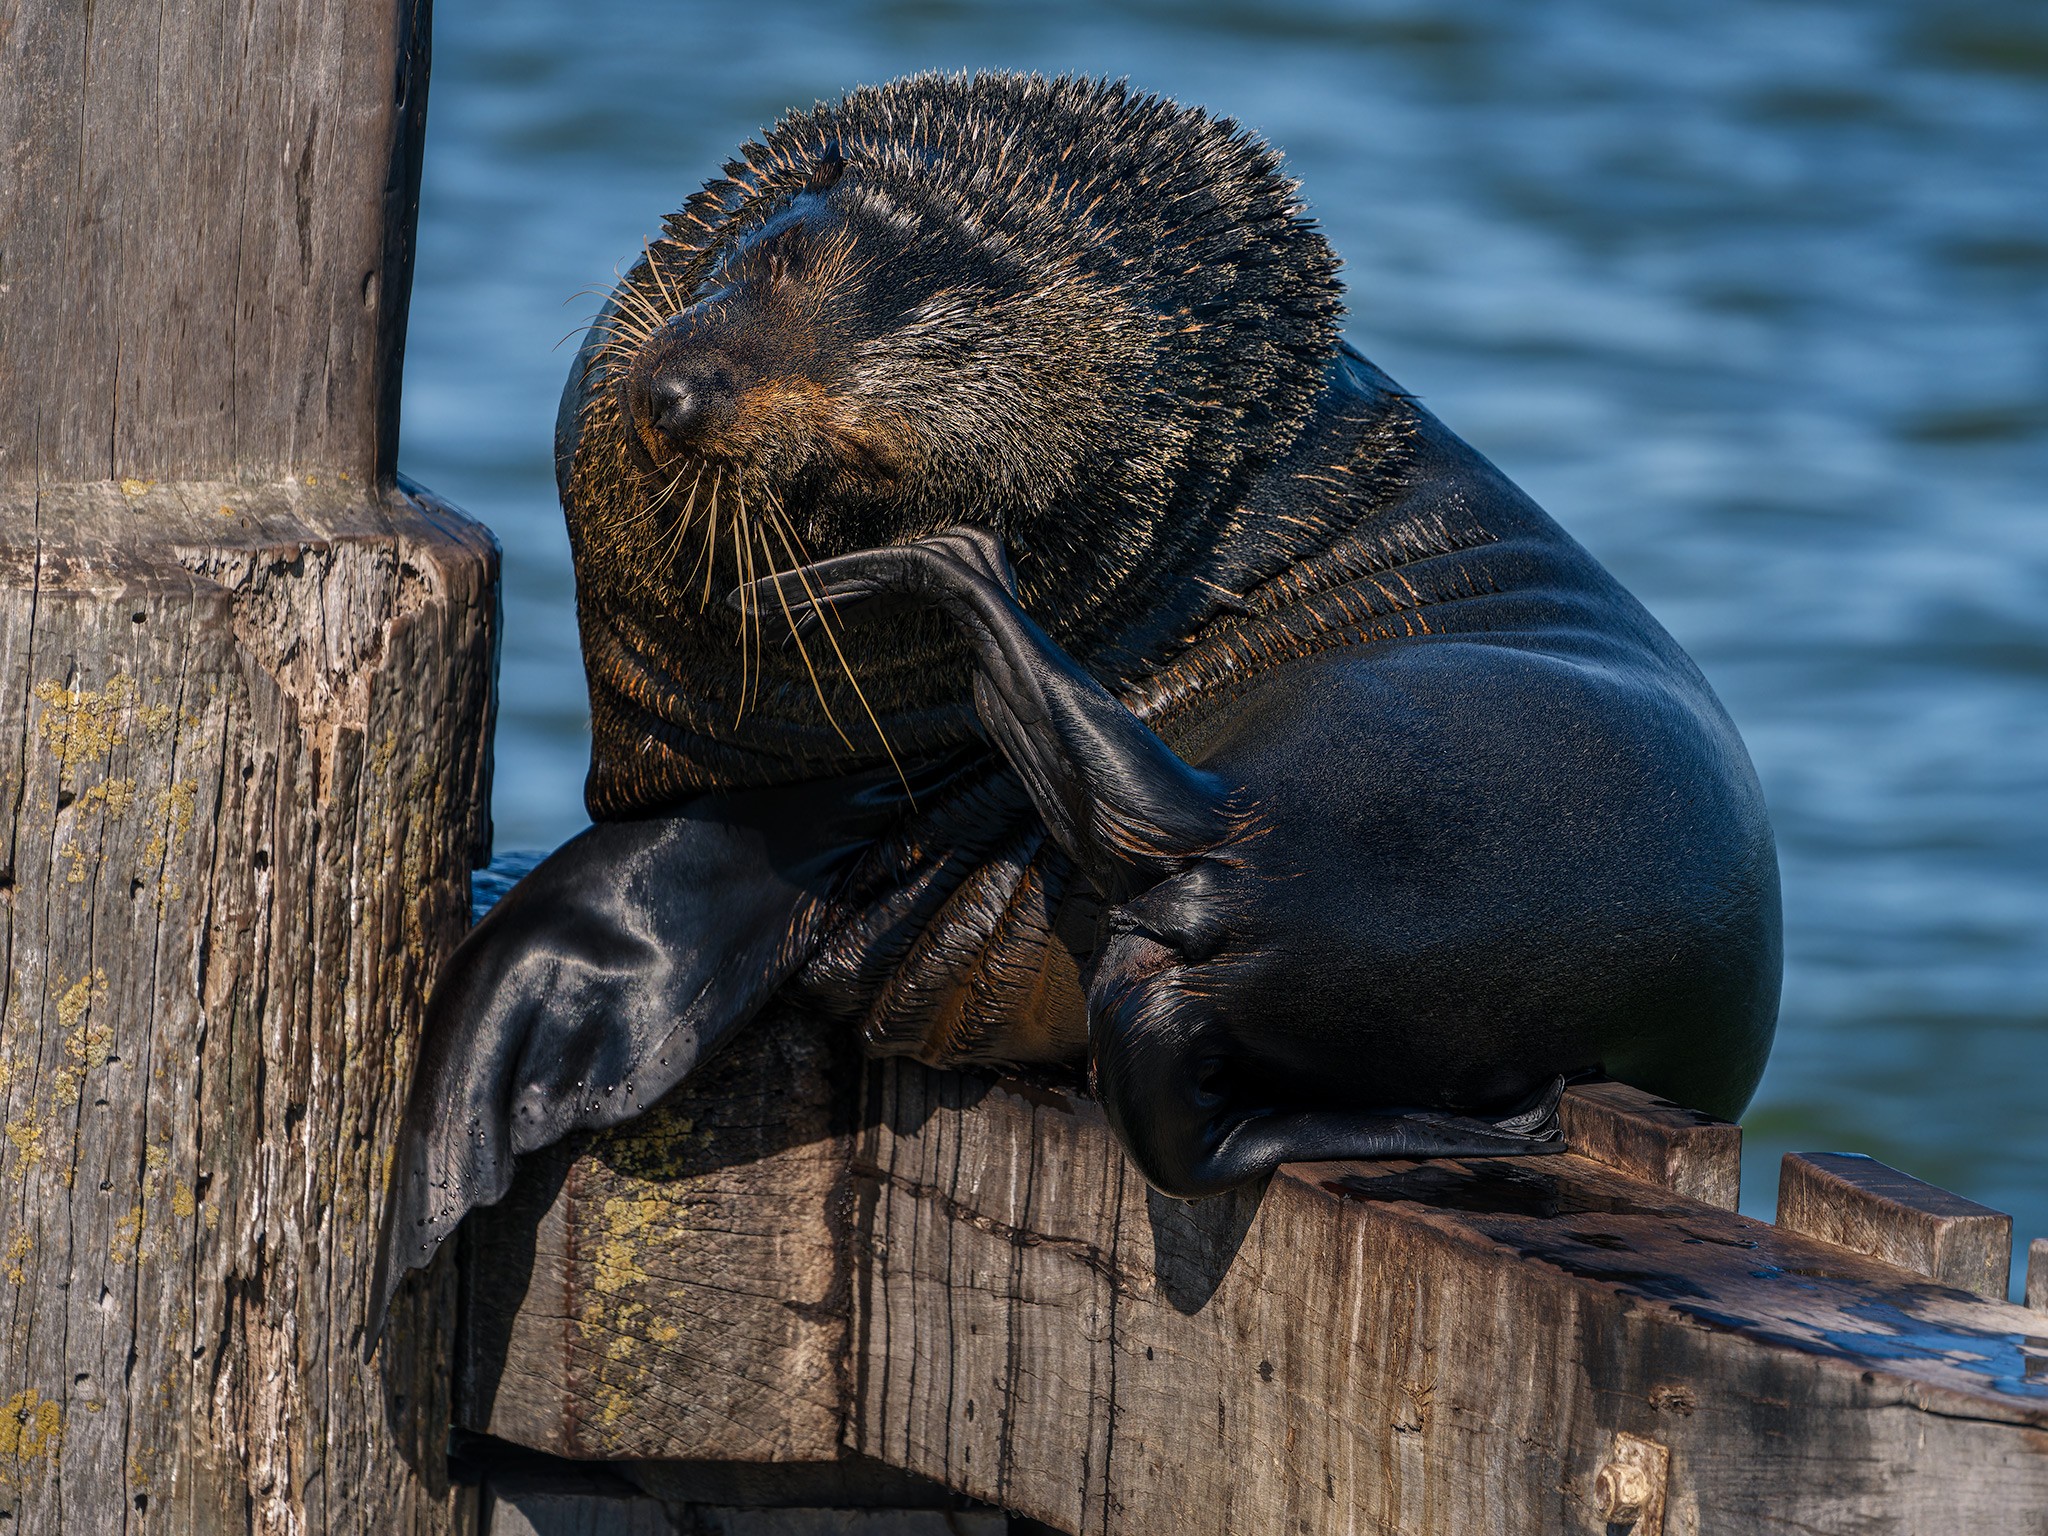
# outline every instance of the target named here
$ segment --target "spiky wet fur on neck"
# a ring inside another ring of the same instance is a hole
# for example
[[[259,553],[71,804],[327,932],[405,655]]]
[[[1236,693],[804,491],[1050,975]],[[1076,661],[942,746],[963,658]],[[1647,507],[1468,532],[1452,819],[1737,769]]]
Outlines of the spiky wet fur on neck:
[[[1010,548],[1025,606],[1081,661],[1113,684],[1135,682],[1178,644],[1209,599],[1207,561],[1252,477],[1294,442],[1324,385],[1340,311],[1334,260],[1272,152],[1233,124],[1115,84],[1067,78],[920,75],[787,117],[692,199],[612,293],[571,374],[558,459],[574,549],[596,745],[588,794],[593,815],[615,817],[673,802],[694,789],[806,778],[871,766],[894,752],[930,758],[971,740],[965,669],[941,625],[922,621],[851,628],[805,652],[776,643],[775,617],[733,612],[719,599],[765,569],[973,522],[996,529]],[[729,255],[786,209],[836,159],[865,212],[904,231],[896,262],[850,248],[814,276],[819,303],[876,284],[901,310],[849,386],[848,410],[877,419],[915,419],[910,460],[892,494],[822,511],[758,473],[680,462],[651,475],[635,457],[613,379],[664,321],[695,302]]]

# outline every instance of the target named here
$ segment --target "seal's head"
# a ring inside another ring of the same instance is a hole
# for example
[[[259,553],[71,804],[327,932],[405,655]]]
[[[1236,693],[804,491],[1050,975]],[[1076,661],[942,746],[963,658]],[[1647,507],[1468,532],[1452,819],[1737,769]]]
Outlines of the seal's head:
[[[1075,654],[1119,672],[1171,630],[1245,478],[1290,444],[1322,389],[1340,312],[1333,259],[1271,151],[1231,123],[1105,82],[1003,75],[925,76],[870,89],[786,119],[676,215],[612,294],[565,395],[558,459],[575,548],[597,744],[590,790],[595,814],[626,814],[699,786],[803,776],[877,759],[876,740],[855,747],[824,718],[839,696],[804,677],[810,661],[762,648],[719,599],[754,574],[969,524],[999,533],[1011,551],[1026,602]],[[927,629],[861,637],[854,666],[896,741],[931,751],[965,738],[962,677]]]

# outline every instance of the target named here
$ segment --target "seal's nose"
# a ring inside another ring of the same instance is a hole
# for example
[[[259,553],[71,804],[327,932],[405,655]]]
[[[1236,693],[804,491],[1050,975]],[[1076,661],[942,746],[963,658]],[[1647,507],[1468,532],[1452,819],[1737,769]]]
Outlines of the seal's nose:
[[[717,447],[716,440],[736,414],[738,384],[729,361],[716,353],[687,353],[662,359],[646,376],[635,404],[641,424],[677,452],[700,452]]]
[[[678,449],[684,447],[700,428],[708,413],[704,392],[692,387],[690,381],[672,376],[652,380],[649,389],[650,425]]]

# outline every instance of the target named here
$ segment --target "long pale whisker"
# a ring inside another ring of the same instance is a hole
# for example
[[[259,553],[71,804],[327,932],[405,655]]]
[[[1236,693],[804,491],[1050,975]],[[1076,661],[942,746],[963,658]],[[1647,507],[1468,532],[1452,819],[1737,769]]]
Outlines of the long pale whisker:
[[[717,535],[719,496],[723,470],[722,465],[715,473],[708,514],[706,541],[706,563],[704,585],[700,608],[707,610],[710,606],[712,583],[715,572],[715,557],[712,553],[713,545]]]
[[[660,493],[648,502],[645,509],[647,516],[657,515],[667,503],[681,483],[684,476],[689,473],[690,466],[687,462],[668,482]]]
[[[654,279],[659,292],[673,314],[686,307],[679,303],[669,286],[667,279],[654,255],[651,242],[643,238],[643,250],[647,267]]]
[[[757,706],[761,676],[765,669],[765,649],[762,632],[758,594],[755,584],[752,529],[744,498],[744,480],[736,481],[735,495],[736,499],[735,528],[740,537],[740,546],[744,553],[744,572],[745,590],[753,594],[752,611],[755,639],[755,668],[753,697],[747,707]],[[744,625],[747,614],[746,599],[742,600],[742,621]]]
[[[823,713],[842,743],[851,751],[854,745],[830,708],[819,676],[806,647],[797,621],[779,581],[773,549],[768,542],[766,528],[756,528],[756,532],[769,573],[767,580],[773,587]],[[771,508],[771,517],[776,515]]]
[[[675,482],[671,482],[658,497],[641,500],[633,510],[615,519],[615,526],[626,529],[635,528],[655,520],[661,505],[674,488]],[[681,473],[687,473],[687,464]]]
[[[664,590],[659,575],[673,553],[677,536],[674,528],[664,534],[660,525],[660,512],[669,503],[684,480],[702,473],[702,463],[685,460],[675,474],[659,492],[643,499],[634,511],[616,519],[615,526],[623,530],[634,530],[650,526],[654,529],[653,550],[648,560],[636,564],[631,577],[633,587],[660,599]],[[678,528],[688,521],[689,510],[687,504],[678,521]]]
[[[745,710],[748,685],[747,614],[743,598],[739,614],[739,640],[742,670],[734,725],[738,726]],[[741,517],[736,513],[731,520],[731,525],[735,562],[735,578],[744,582],[746,569],[741,532]],[[736,479],[736,499],[739,495],[738,483]]]
[[[611,301],[624,307],[630,306],[632,310],[646,318],[656,329],[668,318],[639,287],[628,279],[622,279],[609,295]]]
[[[633,514],[620,520],[620,527],[636,528],[644,524],[657,523],[660,510],[673,494],[684,475],[690,473],[687,462],[656,496],[646,499]],[[648,587],[652,586],[652,570],[643,570],[640,574],[639,585]],[[665,548],[658,546],[655,561],[656,566],[665,558]]]
[[[567,341],[578,336],[587,336],[590,331],[595,329],[604,331],[608,339],[603,345],[608,346],[615,343],[620,333],[614,324],[593,317],[567,331],[552,345],[551,350],[557,349]]]
[[[708,533],[701,546],[699,556],[692,568],[690,576],[680,585],[685,592],[695,584],[697,572],[704,567],[711,554],[713,543],[712,533]],[[692,485],[684,515],[686,521],[694,504],[703,471],[701,466],[697,478]],[[707,507],[704,521],[715,530],[715,491],[713,500]],[[683,529],[689,525],[685,521],[678,524],[677,537],[679,548]]]
[[[916,802],[906,775],[882,727],[826,618],[825,605],[812,586],[805,570],[800,564],[794,571],[804,588],[813,610],[819,613],[822,631],[831,645],[843,672],[849,682],[913,808]],[[794,560],[796,556],[786,529],[786,519],[778,506],[770,521]]]

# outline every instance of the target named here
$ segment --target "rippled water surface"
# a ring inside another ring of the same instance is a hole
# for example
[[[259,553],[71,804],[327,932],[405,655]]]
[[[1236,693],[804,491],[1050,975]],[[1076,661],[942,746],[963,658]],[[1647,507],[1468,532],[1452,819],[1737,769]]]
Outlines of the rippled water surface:
[[[1272,4],[658,4],[643,0],[439,0],[419,262],[406,373],[404,469],[490,522],[505,544],[506,622],[496,804],[499,848],[551,846],[580,826],[587,713],[550,454],[551,418],[571,348],[552,349],[659,220],[780,110],[919,68],[1005,67],[1108,73],[1242,119],[1282,147],[1348,269],[1351,339],[1543,503],[1643,598],[1699,660],[1747,736],[1772,804],[1781,844],[1789,957],[1779,1046],[1748,1121],[1749,1208],[1766,1215],[1786,1147],[1864,1150],[2017,1215],[2022,1235],[2048,1233],[2048,307],[2048,12],[2028,3],[1972,4],[1443,0],[1426,5]]]

